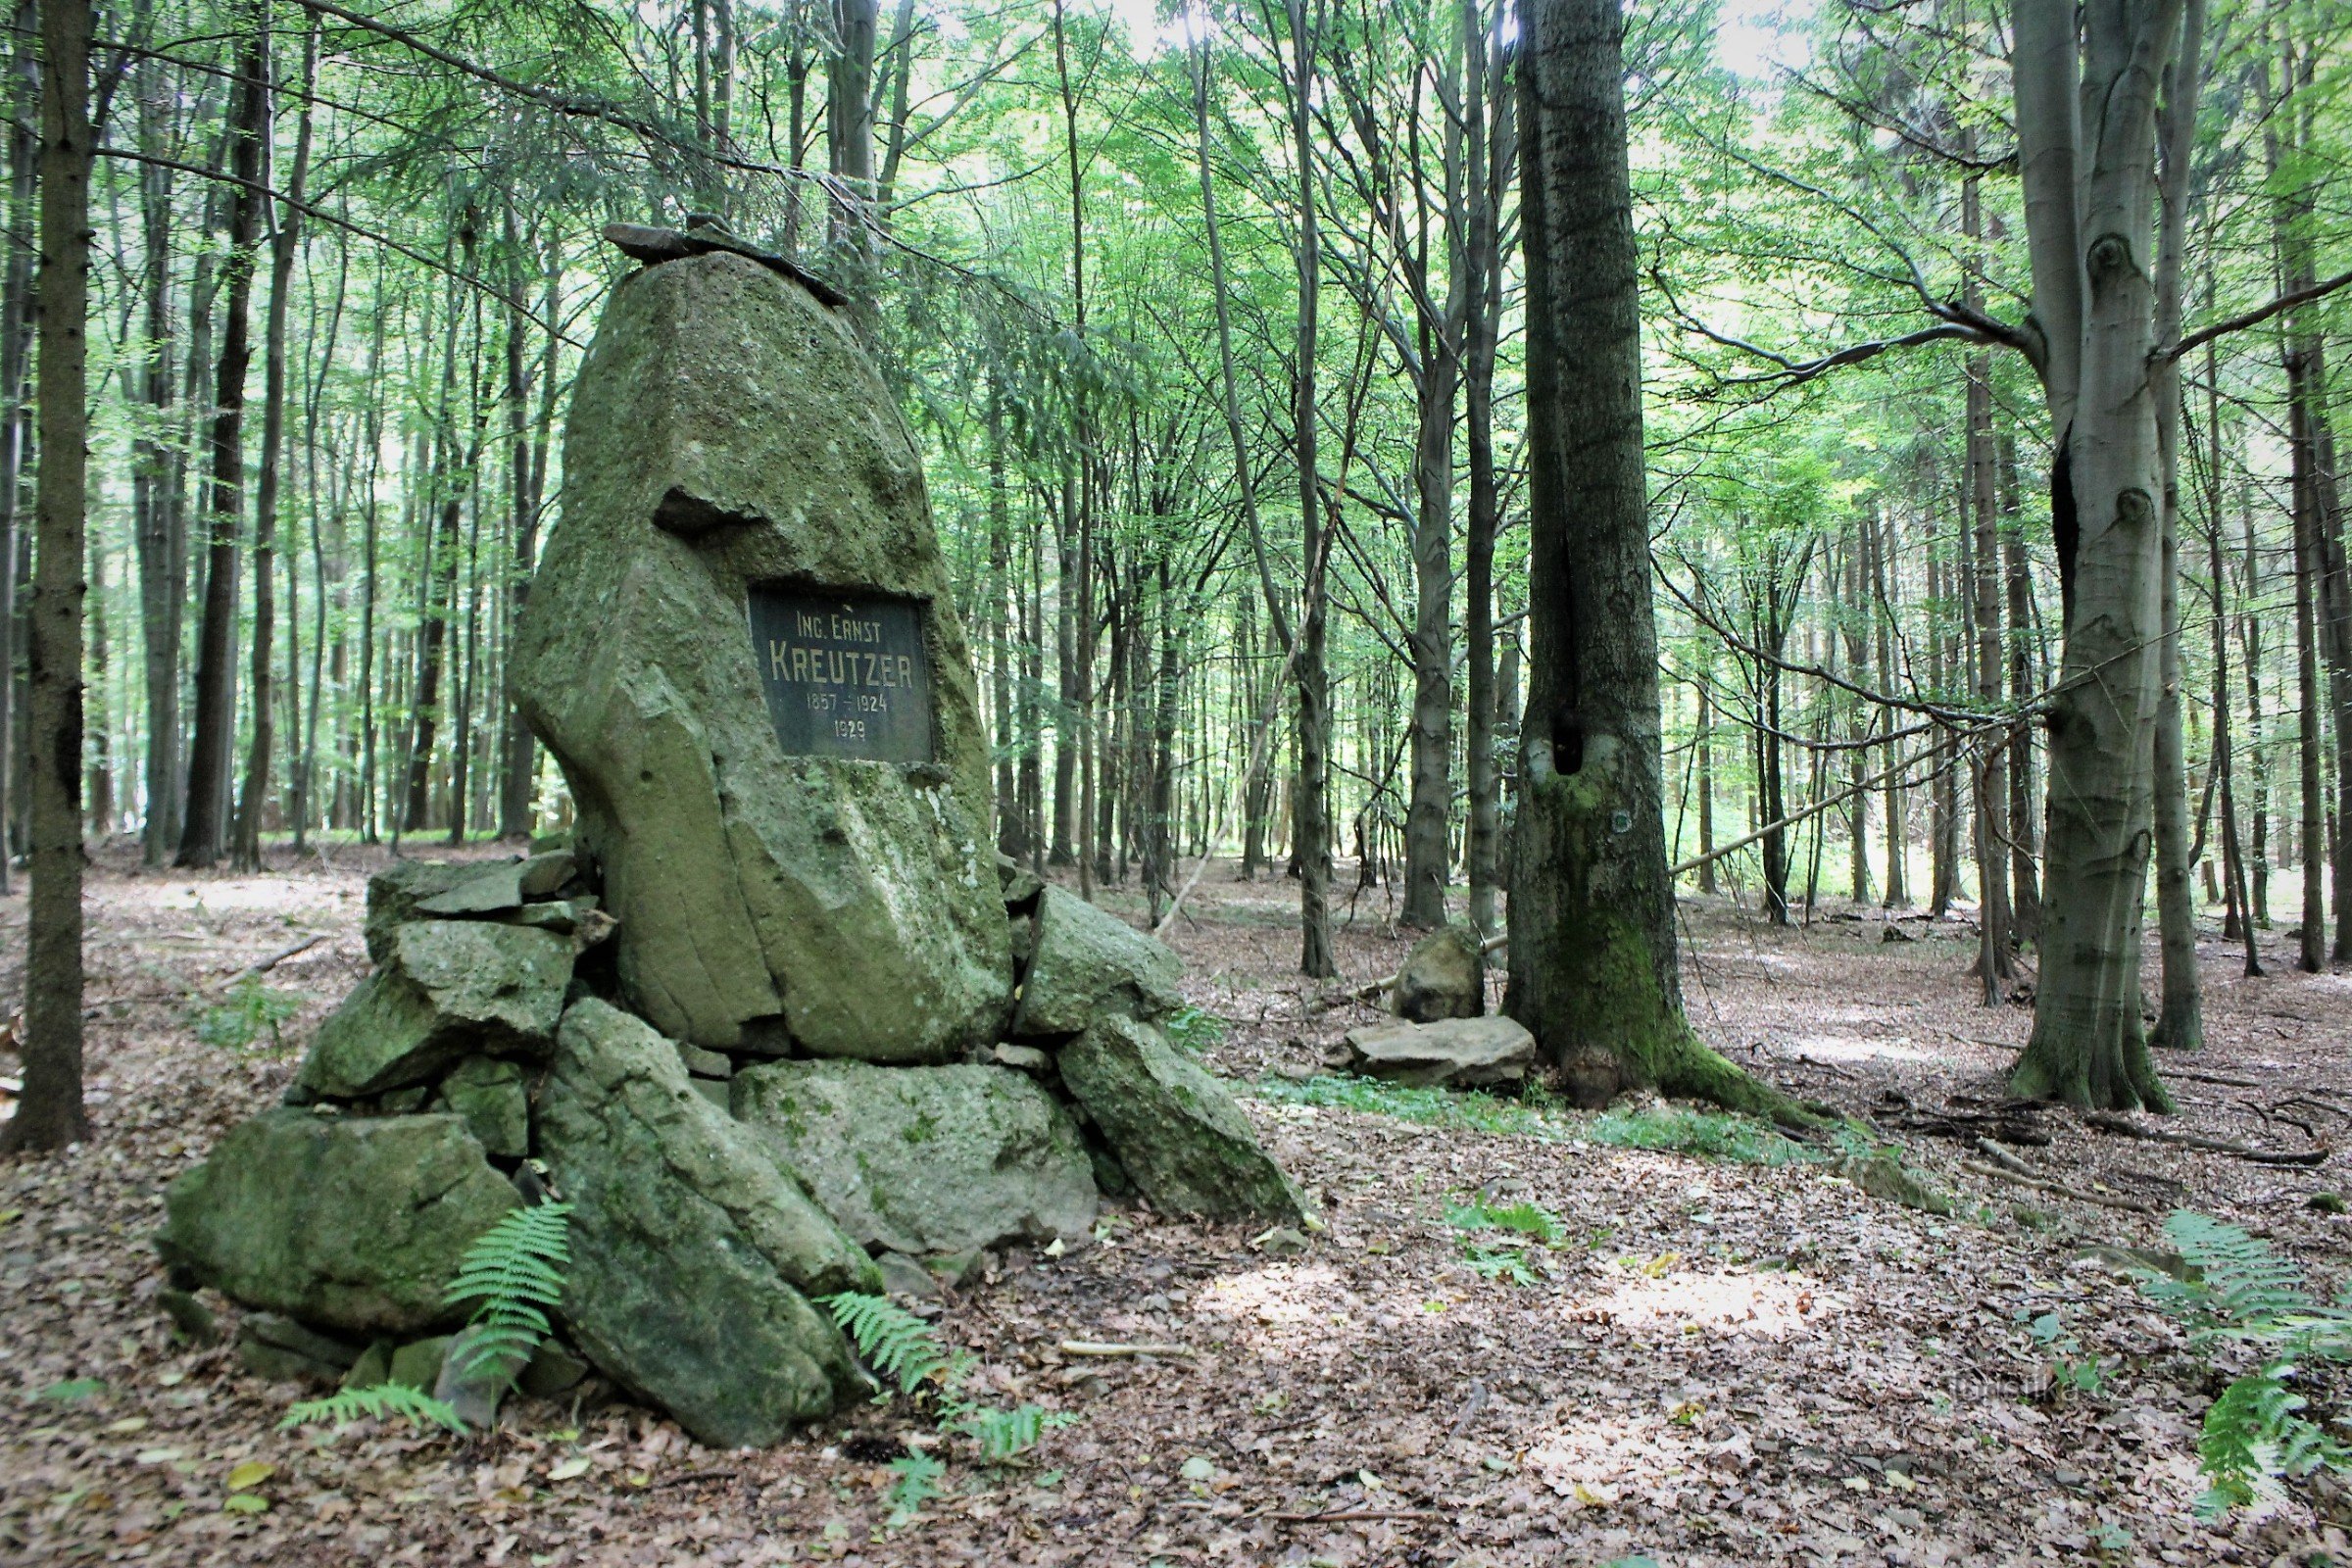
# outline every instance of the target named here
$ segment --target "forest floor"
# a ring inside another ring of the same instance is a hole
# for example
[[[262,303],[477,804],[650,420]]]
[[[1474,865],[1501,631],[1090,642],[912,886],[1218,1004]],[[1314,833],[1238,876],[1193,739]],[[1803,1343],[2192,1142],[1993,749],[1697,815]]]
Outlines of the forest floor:
[[[1967,1137],[1970,1117],[1991,1116],[2029,1010],[1979,1006],[1966,921],[1838,917],[1775,931],[1717,902],[1688,905],[1687,987],[1693,1022],[1736,1061],[1877,1124],[1958,1207],[1945,1218],[1864,1196],[1832,1157],[1750,1130],[1705,1155],[1622,1146],[1682,1122],[1655,1108],[1595,1118],[1546,1106],[1374,1091],[1318,1075],[1321,1055],[1362,1010],[1318,1011],[1295,974],[1296,886],[1207,873],[1174,933],[1195,1004],[1230,1021],[1208,1052],[1281,1158],[1321,1200],[1327,1227],[1300,1251],[1263,1250],[1251,1234],[1113,1209],[1102,1243],[1058,1258],[1006,1253],[938,1322],[982,1359],[981,1386],[1073,1415],[1016,1469],[952,1463],[941,1495],[894,1527],[883,1456],[919,1424],[902,1405],[860,1409],[767,1452],[708,1451],[642,1408],[516,1404],[498,1433],[465,1444],[394,1430],[279,1431],[290,1391],[242,1375],[230,1350],[175,1346],[152,1298],[162,1277],[149,1244],[165,1183],[284,1088],[314,1024],[364,974],[363,881],[377,854],[341,848],[256,877],[148,873],[112,852],[91,888],[89,1084],[96,1138],[66,1156],[0,1166],[0,1562],[571,1564],[935,1563],[1661,1564],[2345,1561],[2330,1488],[2212,1527],[2197,1520],[2196,1423],[2221,1381],[2099,1247],[2163,1249],[2162,1214],[2190,1206],[2252,1228],[2332,1287],[2352,1252],[2352,1220],[2306,1207],[2343,1176],[2089,1129],[2070,1114],[2041,1113],[2004,1152],[2067,1195],[1999,1180]],[[2243,980],[2236,953],[2206,945],[2207,1050],[2166,1064],[2182,1105],[2165,1130],[2278,1151],[2336,1141],[2352,1118],[2352,976],[2301,976],[2274,939],[2268,979]],[[1482,1276],[1446,1208],[1473,1195],[1537,1201],[1563,1218],[1565,1238],[1524,1253],[1531,1284]],[[235,973],[315,936],[265,979],[300,1010],[245,1051],[203,1043],[194,1028]],[[1392,971],[1406,943],[1373,909],[1370,892],[1338,938],[1351,981]],[[22,998],[24,900],[0,899],[0,1018]],[[1103,1362],[1063,1357],[1063,1339],[1174,1342],[1192,1354]]]

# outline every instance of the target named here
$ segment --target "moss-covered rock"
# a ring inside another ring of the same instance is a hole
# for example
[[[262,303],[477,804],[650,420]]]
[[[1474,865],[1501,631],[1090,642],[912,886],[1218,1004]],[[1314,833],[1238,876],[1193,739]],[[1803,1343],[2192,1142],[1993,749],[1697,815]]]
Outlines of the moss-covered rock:
[[[808,1297],[846,1290],[880,1291],[874,1265],[781,1169],[760,1138],[695,1091],[673,1046],[645,1022],[600,1002],[582,1000],[565,1012],[552,1068],[538,1103],[538,1145],[557,1190],[573,1207],[564,1315],[578,1346],[606,1375],[672,1413],[700,1441],[722,1446],[769,1445],[796,1423],[821,1417],[861,1386],[847,1347],[830,1318]]]
[[[370,876],[366,889],[365,940],[370,959],[380,965],[391,956],[394,936],[401,924],[419,918],[416,906],[424,901],[449,891],[477,869],[471,865],[396,858],[383,869]]]
[[[1037,906],[1034,954],[1023,981],[1011,1033],[1024,1038],[1054,1038],[1079,1033],[1106,1014],[1155,1021],[1181,1008],[1182,961],[1163,944],[1063,889],[1047,886]]]
[[[324,1328],[365,1336],[413,1334],[454,1318],[441,1295],[466,1247],[519,1200],[512,1185],[487,1163],[481,1147],[459,1116],[343,1117],[281,1107],[255,1117],[225,1134],[205,1162],[178,1177],[166,1192],[167,1220],[156,1242],[166,1261],[239,1301]]]
[[[476,1055],[461,1062],[442,1080],[434,1107],[460,1115],[492,1157],[518,1158],[528,1153],[529,1132],[527,1096],[521,1067],[514,1061]]]
[[[1160,1209],[1217,1219],[1254,1218],[1294,1224],[1304,1217],[1304,1203],[1287,1175],[1262,1150],[1247,1120],[1227,1091],[1200,1066],[1178,1054],[1154,1026],[1111,1014],[1056,1053],[1064,1083],[1094,1120],[1134,1184]]]
[[[471,872],[443,891],[416,901],[417,914],[429,917],[491,917],[509,914],[529,902],[553,898],[574,875],[574,858],[569,853],[556,852],[467,869]]]
[[[1401,965],[1390,998],[1391,1010],[1398,1017],[1417,1023],[1481,1016],[1486,1009],[1485,967],[1482,939],[1474,927],[1456,922],[1429,933],[1416,943]]]
[[[246,1312],[239,1322],[236,1348],[240,1362],[251,1374],[274,1382],[300,1382],[332,1387],[345,1379],[363,1353],[358,1346],[317,1332],[284,1315],[263,1311]]]
[[[1067,1112],[1030,1079],[1006,1067],[973,1064],[921,1068],[883,1067],[854,1062],[783,1061],[749,1067],[733,1078],[733,1113],[767,1139],[776,1155],[851,1237],[862,1244],[909,1254],[959,1252],[1018,1241],[1077,1240],[1088,1234],[1096,1216],[1097,1193],[1080,1130]]]
[[[485,1050],[543,1056],[550,1046],[571,972],[572,943],[550,932],[469,920],[414,920],[399,926],[383,967],[361,984],[321,1025],[296,1081],[311,1096],[357,1098],[428,1081],[462,1055]]]
[[[578,806],[578,851],[600,868],[605,909],[618,920],[616,965],[629,1004],[665,1033],[707,1048],[756,1054],[784,1040],[808,1054],[902,1062],[946,1061],[997,1038],[1010,1004],[1009,945],[986,829],[988,742],[915,449],[893,399],[849,324],[777,271],[723,252],[648,268],[617,285],[578,382],[566,437],[564,505],[517,629],[514,669],[522,710],[564,767]],[[932,762],[899,763],[784,754],[763,692],[746,612],[752,584],[878,593],[917,604],[932,711]]]

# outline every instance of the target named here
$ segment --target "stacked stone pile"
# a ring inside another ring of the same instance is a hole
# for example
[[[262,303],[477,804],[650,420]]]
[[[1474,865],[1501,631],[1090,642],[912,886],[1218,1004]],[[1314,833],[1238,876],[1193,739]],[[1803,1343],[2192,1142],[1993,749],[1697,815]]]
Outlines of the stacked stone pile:
[[[161,1246],[176,1295],[211,1286],[242,1304],[246,1362],[270,1376],[408,1382],[458,1396],[445,1338],[465,1316],[441,1298],[461,1251],[511,1207],[555,1197],[573,1206],[561,1335],[522,1375],[525,1393],[560,1393],[593,1369],[716,1446],[765,1445],[866,1386],[818,1297],[965,1275],[986,1249],[1088,1242],[1104,1195],[1200,1217],[1297,1223],[1301,1200],[1219,1082],[1166,1038],[1182,966],[1158,942],[983,850],[986,741],[910,439],[849,327],[784,273],[723,252],[652,267],[622,281],[583,371],[565,440],[566,503],[518,629],[517,679],[526,714],[564,769],[579,810],[574,841],[497,865],[399,861],[369,882],[366,931],[374,971],[320,1027],[284,1104],[238,1127],[171,1189]],[[776,581],[805,595],[880,596],[914,607],[930,732],[913,760],[790,751],[744,607]]]

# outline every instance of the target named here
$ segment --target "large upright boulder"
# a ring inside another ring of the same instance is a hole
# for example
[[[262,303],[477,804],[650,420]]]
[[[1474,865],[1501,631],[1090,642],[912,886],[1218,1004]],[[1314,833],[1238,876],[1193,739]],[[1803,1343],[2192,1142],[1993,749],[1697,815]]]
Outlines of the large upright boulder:
[[[1164,944],[1064,889],[1047,886],[1038,905],[1034,953],[1023,980],[1011,1033],[1023,1038],[1053,1038],[1079,1033],[1107,1013],[1154,1021],[1173,1013],[1183,1004],[1178,987],[1183,962]]]
[[[554,1062],[537,1104],[537,1144],[559,1196],[573,1205],[564,1314],[576,1343],[604,1373],[672,1413],[696,1438],[718,1446],[762,1446],[778,1440],[794,1424],[825,1415],[860,1384],[841,1332],[809,1298],[847,1290],[880,1292],[875,1266],[776,1163],[753,1132],[693,1089],[675,1047],[644,1022],[604,1003],[584,999],[564,1013]]]
[[[574,950],[569,940],[547,931],[470,920],[411,920],[395,928],[384,965],[361,984],[321,1025],[297,1078],[298,1087],[313,1097],[357,1098],[427,1082],[456,1060],[478,1050],[541,1056],[551,1045],[570,977]]]
[[[898,1069],[857,1062],[797,1060],[760,1064],[737,1074],[731,1084],[733,1113],[766,1137],[774,1151],[847,1233],[860,1243],[910,1254],[962,1252],[1016,1241],[1080,1240],[1095,1223],[1098,1196],[1084,1140],[1068,1112],[1026,1076],[1008,1067],[975,1064]]]
[[[442,1296],[466,1247],[520,1201],[514,1187],[489,1164],[463,1117],[449,1114],[364,1118],[283,1106],[251,1118],[222,1137],[205,1161],[174,1180],[166,1192],[166,1222],[156,1241],[166,1261],[246,1304],[359,1336],[403,1336],[457,1319]]]
[[[1481,1017],[1486,1007],[1484,944],[1475,927],[1453,922],[1429,933],[1414,945],[1399,970],[1391,994],[1391,1009],[1396,1016],[1415,1023]]]
[[[577,850],[600,867],[606,909],[617,919],[617,967],[630,1005],[669,1035],[709,1049],[915,1062],[950,1060],[996,1038],[1010,1006],[1010,949],[986,829],[988,749],[964,640],[929,512],[917,452],[889,393],[848,322],[780,271],[724,251],[649,267],[617,285],[579,378],[565,440],[564,506],[518,626],[514,667],[523,712],[563,764],[578,807]],[[787,591],[808,605],[835,595],[854,637],[888,621],[899,656],[827,643],[828,667],[814,672],[785,637],[755,636],[754,618]],[[902,721],[924,701],[929,715],[889,760],[841,754],[868,720]]]
[[[1154,1026],[1112,1013],[1057,1052],[1056,1060],[1066,1086],[1094,1120],[1137,1187],[1160,1209],[1214,1219],[1261,1219],[1293,1223],[1303,1217],[1304,1203],[1289,1178],[1263,1151],[1248,1121],[1223,1086],[1202,1067],[1179,1054]]]

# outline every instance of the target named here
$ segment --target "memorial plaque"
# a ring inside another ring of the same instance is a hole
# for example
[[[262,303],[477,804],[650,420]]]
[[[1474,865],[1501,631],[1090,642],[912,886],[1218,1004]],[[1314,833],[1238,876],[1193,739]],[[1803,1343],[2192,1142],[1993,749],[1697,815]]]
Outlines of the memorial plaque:
[[[767,705],[783,753],[906,763],[930,762],[934,758],[929,673],[919,606],[911,601],[875,595],[832,594],[754,585],[748,589],[750,632]]]

